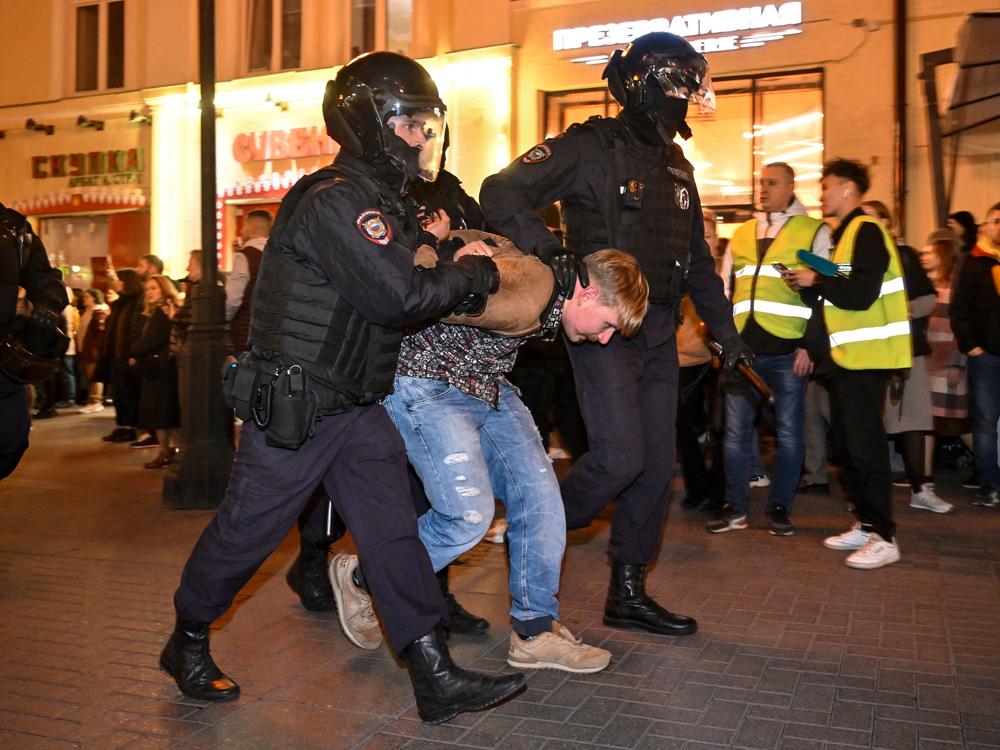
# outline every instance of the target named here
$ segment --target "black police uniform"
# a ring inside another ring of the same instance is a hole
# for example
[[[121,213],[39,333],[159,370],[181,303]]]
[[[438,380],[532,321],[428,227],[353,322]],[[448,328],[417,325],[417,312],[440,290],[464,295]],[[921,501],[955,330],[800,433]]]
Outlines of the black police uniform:
[[[52,268],[41,240],[35,235],[25,217],[0,203],[0,339],[8,337],[15,329],[19,287],[25,289],[27,299],[33,306],[47,309],[59,315],[68,303],[66,288],[61,279],[61,271]],[[16,467],[27,447],[30,424],[26,385],[12,379],[0,370],[0,479],[7,477]]]
[[[443,314],[474,290],[467,267],[445,263],[430,271],[414,268],[413,251],[417,236],[416,206],[377,180],[373,167],[344,149],[331,167],[302,179],[284,199],[268,241],[254,294],[250,341],[254,352],[264,357],[276,354],[303,367],[317,395],[319,416],[312,435],[296,450],[269,446],[264,433],[248,422],[244,428],[224,501],[192,552],[174,599],[179,618],[208,623],[227,611],[238,591],[285,536],[321,482],[352,532],[362,561],[365,580],[393,648],[399,651],[446,620],[444,601],[419,535],[408,489],[405,446],[378,400],[390,391],[403,327]],[[313,514],[317,524],[325,522],[325,509]]]
[[[485,230],[485,223],[480,206],[461,186],[461,180],[455,175],[443,169],[433,183],[420,182],[411,186],[410,193],[414,200],[429,211],[445,210],[449,217],[452,230],[463,229]]]
[[[566,132],[535,147],[484,183],[480,197],[487,223],[521,247],[535,249],[554,240],[535,210],[558,200],[562,202],[566,247],[582,256],[610,246],[634,255],[650,284],[650,307],[638,335],[630,340],[616,336],[606,345],[587,343],[569,346],[579,402],[587,429],[589,452],[581,457],[561,482],[569,529],[585,527],[602,508],[617,497],[608,552],[617,563],[643,565],[656,557],[673,473],[678,370],[675,334],[677,308],[686,285],[700,314],[718,338],[736,337],[731,311],[703,234],[703,217],[692,168],[677,145],[650,145],[636,136],[621,118],[595,118],[570,127]]]

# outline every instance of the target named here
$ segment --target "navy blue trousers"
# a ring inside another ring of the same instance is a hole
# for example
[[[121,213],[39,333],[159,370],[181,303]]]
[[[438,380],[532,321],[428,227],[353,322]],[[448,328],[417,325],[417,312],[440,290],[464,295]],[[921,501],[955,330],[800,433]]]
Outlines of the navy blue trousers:
[[[184,569],[174,601],[178,616],[202,622],[214,621],[230,607],[235,596],[287,534],[321,482],[352,534],[359,551],[365,581],[391,645],[397,652],[446,620],[446,606],[425,549],[419,538],[408,479],[405,446],[382,406],[376,404],[319,420],[313,435],[296,451],[266,446],[264,434],[251,424],[245,424],[225,497],[217,513],[198,541]]]

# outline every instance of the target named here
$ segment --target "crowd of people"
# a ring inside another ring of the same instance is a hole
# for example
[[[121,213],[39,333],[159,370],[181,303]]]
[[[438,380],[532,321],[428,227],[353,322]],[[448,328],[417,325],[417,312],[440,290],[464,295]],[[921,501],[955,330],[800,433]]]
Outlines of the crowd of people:
[[[158,449],[155,457],[143,465],[148,469],[161,469],[172,462],[180,450],[180,406],[177,358],[191,321],[189,301],[201,278],[201,250],[191,251],[185,278],[175,281],[164,274],[164,263],[157,255],[142,255],[135,267],[116,270],[108,259],[106,290],[67,288],[70,302],[62,312],[62,328],[69,336],[69,346],[53,378],[34,386],[34,419],[48,419],[63,413],[95,414],[114,404],[116,427],[102,439],[112,443],[128,443],[132,449]],[[233,269],[225,278],[226,316],[234,349],[246,341],[249,331],[251,299],[262,250],[273,220],[270,212],[258,209],[248,212],[234,256]]]
[[[335,611],[350,642],[374,650],[385,640],[405,660],[422,720],[434,724],[507,700],[525,686],[522,673],[491,675],[463,670],[450,657],[445,632],[478,634],[491,625],[465,610],[448,590],[447,565],[488,535],[496,501],[505,505],[511,627],[506,663],[518,670],[547,668],[587,675],[607,668],[613,655],[576,637],[560,620],[558,597],[566,531],[584,527],[613,502],[608,552],[611,565],[602,621],[608,626],[681,637],[698,631],[694,618],[669,611],[645,591],[646,568],[658,555],[678,448],[687,493],[683,505],[712,512],[706,531],[717,534],[750,528],[751,486],[768,487],[767,527],[775,537],[793,536],[796,494],[829,491],[828,458],[833,458],[857,520],[848,530],[823,541],[854,569],[876,569],[900,560],[890,476],[890,437],[901,458],[912,507],[943,514],[954,508],[937,490],[930,461],[933,439],[958,439],[973,447],[979,507],[1000,506],[997,437],[1000,399],[1000,204],[991,207],[982,226],[960,211],[917,252],[896,239],[886,206],[866,199],[871,179],[861,162],[834,158],[821,171],[821,220],[810,216],[795,195],[795,170],[781,161],[765,165],[760,175],[760,210],[723,243],[713,213],[701,209],[693,168],[673,139],[689,137],[687,105],[715,106],[706,60],[681,38],[658,31],[638,38],[611,58],[604,75],[622,113],[577,124],[532,148],[482,185],[480,209],[445,168],[445,108],[427,71],[405,56],[375,52],[348,63],[327,86],[322,114],[341,150],[333,164],[298,181],[275,216],[251,212],[225,289],[234,353],[222,388],[244,425],[226,496],[184,567],[174,599],[177,620],[159,664],[192,699],[228,700],[241,690],[210,656],[209,630],[298,519],[301,547],[286,579],[307,610]],[[157,257],[146,255],[135,268],[117,272],[109,310],[94,289],[63,314],[77,341],[46,390],[86,390],[85,414],[100,411],[110,388],[118,425],[106,440],[161,447],[151,469],[173,461],[179,420],[176,360],[190,318]],[[537,341],[562,342],[586,434],[566,475],[557,480],[536,422],[547,435],[552,399],[513,387],[517,351]],[[762,462],[759,436],[770,419],[777,442],[772,469]],[[359,553],[329,556],[330,546],[349,529]],[[565,231],[555,234],[544,216],[558,201]],[[194,253],[183,289],[200,282]],[[87,385],[68,384],[75,371]]]

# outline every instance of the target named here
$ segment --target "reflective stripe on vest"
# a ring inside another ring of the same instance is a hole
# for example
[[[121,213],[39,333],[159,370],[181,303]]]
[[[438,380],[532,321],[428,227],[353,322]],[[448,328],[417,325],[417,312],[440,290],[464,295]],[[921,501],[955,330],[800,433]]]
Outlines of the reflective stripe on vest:
[[[791,269],[803,268],[796,255],[799,249],[810,249],[822,222],[806,216],[793,216],[786,221],[768,248],[762,260],[758,256],[757,221],[753,218],[738,227],[731,241],[734,265],[733,316],[738,330],[743,331],[751,314],[760,326],[770,334],[783,339],[799,339],[804,335],[806,324],[811,315],[811,310],[781,278],[781,273],[770,264],[779,262]]]
[[[912,349],[907,298],[899,254],[893,239],[879,222],[865,215],[852,220],[834,249],[832,260],[842,268],[851,266],[857,234],[863,224],[870,222],[880,230],[889,256],[889,263],[884,275],[879,296],[867,310],[843,310],[824,300],[824,317],[828,331],[832,359],[840,367],[852,370],[879,369],[906,369],[912,365]]]

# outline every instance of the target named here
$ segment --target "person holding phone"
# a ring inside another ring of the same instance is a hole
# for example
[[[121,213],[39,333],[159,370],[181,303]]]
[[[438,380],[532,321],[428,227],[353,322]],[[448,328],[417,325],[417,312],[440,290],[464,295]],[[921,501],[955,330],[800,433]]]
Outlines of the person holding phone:
[[[790,516],[802,466],[805,447],[804,432],[805,387],[813,366],[801,342],[812,310],[781,280],[782,272],[801,266],[795,252],[805,247],[824,257],[829,256],[830,232],[820,220],[807,216],[805,208],[795,195],[795,174],[789,165],[779,162],[765,166],[760,177],[760,212],[737,229],[731,241],[734,271],[733,316],[741,337],[754,352],[754,368],[775,393],[775,419],[778,441],[767,509],[770,534],[788,537],[796,532]],[[755,418],[760,397],[743,378],[731,378],[726,385],[726,411],[724,449],[726,472],[726,503],[705,529],[712,534],[747,529]]]

